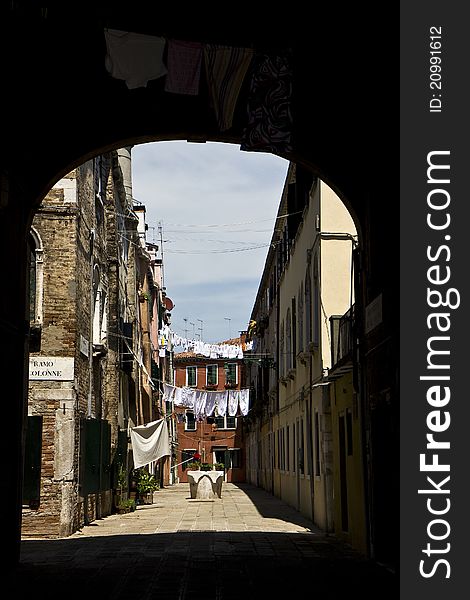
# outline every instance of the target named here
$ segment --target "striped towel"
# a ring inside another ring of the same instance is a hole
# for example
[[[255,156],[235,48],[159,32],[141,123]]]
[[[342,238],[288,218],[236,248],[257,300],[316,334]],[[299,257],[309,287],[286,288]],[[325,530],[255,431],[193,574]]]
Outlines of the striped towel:
[[[242,48],[214,45],[205,45],[204,50],[204,58],[208,88],[210,97],[220,131],[231,129],[236,104],[239,93],[253,56],[253,51],[248,48]]]

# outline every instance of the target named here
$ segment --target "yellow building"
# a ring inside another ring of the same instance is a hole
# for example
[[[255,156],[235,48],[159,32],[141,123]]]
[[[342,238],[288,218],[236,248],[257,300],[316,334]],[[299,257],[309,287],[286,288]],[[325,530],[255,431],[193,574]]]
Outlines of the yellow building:
[[[291,165],[288,172],[271,245],[252,316],[255,323],[251,375],[255,401],[248,439],[247,461],[252,464],[253,482],[271,491],[312,520],[323,530],[337,533],[361,550],[365,550],[365,518],[361,443],[358,417],[352,418],[354,393],[351,372],[337,371],[338,379],[330,378],[329,373],[337,360],[332,351],[337,341],[339,318],[350,310],[354,302],[353,254],[357,244],[357,232],[352,218],[342,201],[324,182],[314,178],[299,167]],[[356,452],[344,456],[347,468],[345,472],[340,433],[345,427],[352,437],[347,439]],[[274,359],[275,367],[265,365],[270,358]]]

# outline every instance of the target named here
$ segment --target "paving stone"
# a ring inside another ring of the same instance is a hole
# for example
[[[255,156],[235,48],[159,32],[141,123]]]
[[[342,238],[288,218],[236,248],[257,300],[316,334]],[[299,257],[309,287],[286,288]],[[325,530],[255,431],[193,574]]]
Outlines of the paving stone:
[[[160,490],[156,504],[141,506],[133,513],[108,517],[93,526],[88,526],[68,538],[45,540],[24,539],[22,543],[22,557],[16,573],[11,575],[16,597],[53,600],[90,597],[102,600],[148,599],[211,600],[278,598],[288,597],[300,589],[308,589],[323,600],[357,596],[364,600],[389,600],[399,597],[397,576],[359,555],[332,536],[326,536],[291,507],[263,491],[248,485],[224,483],[222,498],[212,502],[195,503],[188,500],[187,484],[180,484]]]

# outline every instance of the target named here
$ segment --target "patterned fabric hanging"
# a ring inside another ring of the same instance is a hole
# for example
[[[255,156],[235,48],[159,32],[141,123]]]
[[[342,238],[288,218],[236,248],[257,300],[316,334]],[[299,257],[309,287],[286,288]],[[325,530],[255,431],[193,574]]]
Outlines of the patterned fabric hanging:
[[[240,150],[245,151],[258,151],[278,153],[278,152],[287,153],[292,151],[291,141],[292,123],[291,106],[292,84],[292,73],[290,52],[282,55],[273,56],[265,54],[257,54],[253,61],[252,77],[250,89],[248,96],[248,123],[244,130]]]

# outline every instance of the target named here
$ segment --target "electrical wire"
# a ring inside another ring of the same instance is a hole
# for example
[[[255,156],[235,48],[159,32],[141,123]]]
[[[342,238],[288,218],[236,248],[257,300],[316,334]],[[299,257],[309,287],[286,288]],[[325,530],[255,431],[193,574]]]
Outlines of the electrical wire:
[[[193,255],[206,254],[220,254],[233,253],[254,250],[265,248],[272,244],[263,244],[261,245],[246,248],[218,250],[202,251],[195,251],[173,250],[166,250],[167,253],[178,254],[189,254]]]

